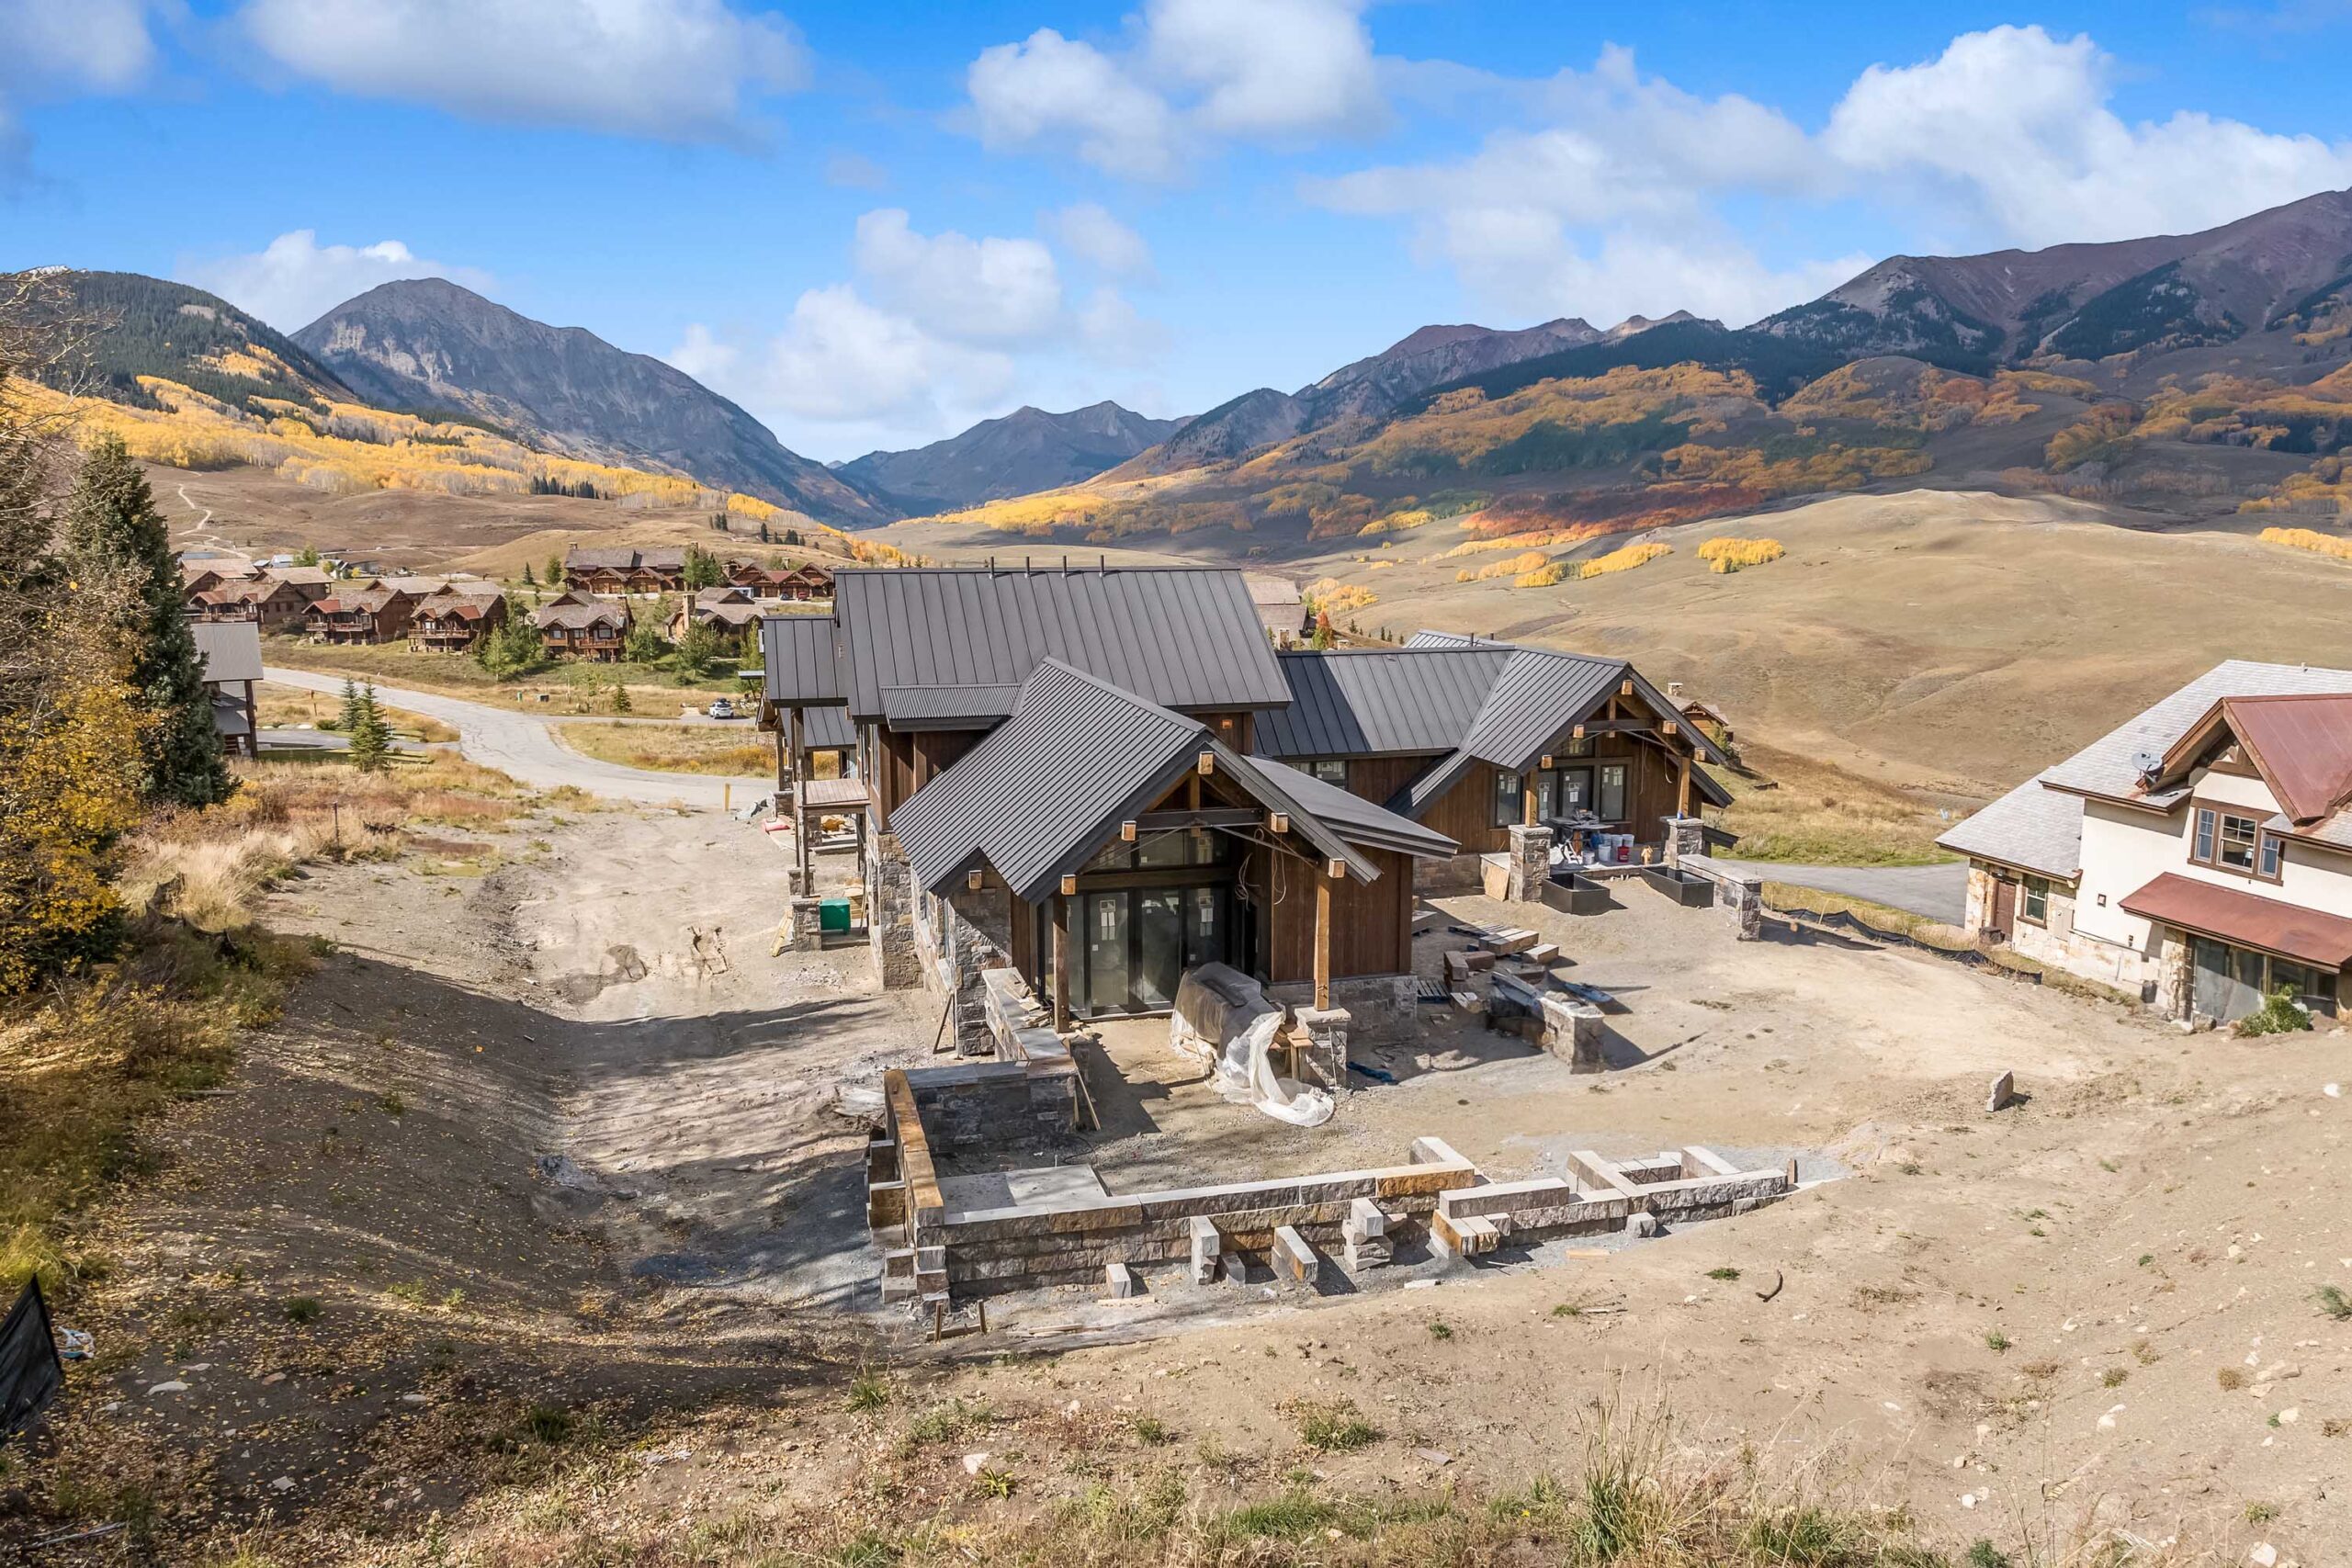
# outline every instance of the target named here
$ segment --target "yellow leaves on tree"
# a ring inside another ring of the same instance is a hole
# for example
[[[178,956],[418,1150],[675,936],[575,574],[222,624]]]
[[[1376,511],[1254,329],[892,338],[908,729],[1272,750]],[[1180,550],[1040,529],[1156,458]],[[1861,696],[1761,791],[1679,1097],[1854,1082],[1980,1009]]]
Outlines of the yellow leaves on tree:
[[[1305,589],[1302,593],[1303,601],[1317,614],[1335,615],[1367,607],[1377,601],[1374,591],[1361,585],[1343,584],[1334,578],[1325,578]]]
[[[2352,560],[2352,538],[2322,534],[2310,529],[2274,527],[2264,528],[2258,536],[2262,541],[2345,560]]]
[[[12,992],[106,949],[105,934],[119,911],[109,880],[112,845],[140,818],[141,731],[150,719],[121,676],[102,659],[81,670],[55,660],[42,702],[0,710],[0,993]]]
[[[1583,562],[1578,566],[1577,575],[1582,580],[1608,574],[1630,570],[1671,553],[1671,547],[1662,543],[1648,542],[1630,545],[1602,556]]]
[[[2064,473],[2088,462],[2111,460],[2122,453],[2137,421],[2136,411],[2128,403],[2108,403],[2092,410],[2083,419],[2054,434],[2044,449],[2045,467],[2052,473]]]
[[[1522,573],[1513,579],[1514,588],[1540,588],[1556,585],[1566,578],[1567,569],[1564,563],[1555,562]]]
[[[1547,557],[1540,550],[1531,549],[1507,558],[1491,562],[1474,570],[1465,570],[1458,575],[1457,581],[1485,581],[1506,577],[1514,578],[1542,570],[1547,565]]]
[[[1701,545],[1696,552],[1698,558],[1708,563],[1711,572],[1728,575],[1746,567],[1763,564],[1781,558],[1785,553],[1783,546],[1776,539],[1722,536],[1708,540]]]

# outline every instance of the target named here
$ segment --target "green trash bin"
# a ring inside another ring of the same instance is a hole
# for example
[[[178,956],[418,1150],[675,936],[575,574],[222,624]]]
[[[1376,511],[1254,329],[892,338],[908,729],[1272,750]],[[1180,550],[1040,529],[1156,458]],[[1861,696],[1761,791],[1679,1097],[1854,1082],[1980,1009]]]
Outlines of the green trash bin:
[[[837,932],[845,933],[851,930],[850,903],[846,897],[822,899],[820,906],[820,932]]]

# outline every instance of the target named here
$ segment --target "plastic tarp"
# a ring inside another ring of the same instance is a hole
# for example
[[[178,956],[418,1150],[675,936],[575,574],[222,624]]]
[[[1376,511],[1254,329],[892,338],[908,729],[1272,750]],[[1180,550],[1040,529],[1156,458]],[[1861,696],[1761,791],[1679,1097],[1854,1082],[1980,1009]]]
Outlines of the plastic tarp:
[[[1211,963],[1186,972],[1181,980],[1171,1016],[1170,1043],[1178,1052],[1213,1065],[1219,1092],[1228,1100],[1254,1104],[1262,1113],[1294,1125],[1313,1128],[1330,1119],[1335,1106],[1330,1093],[1275,1076],[1268,1052],[1284,1016],[1254,980],[1227,965]]]
[[[0,1326],[0,1438],[6,1438],[30,1423],[57,1393],[62,1385],[62,1373],[54,1345],[49,1315],[37,1280],[29,1282]]]

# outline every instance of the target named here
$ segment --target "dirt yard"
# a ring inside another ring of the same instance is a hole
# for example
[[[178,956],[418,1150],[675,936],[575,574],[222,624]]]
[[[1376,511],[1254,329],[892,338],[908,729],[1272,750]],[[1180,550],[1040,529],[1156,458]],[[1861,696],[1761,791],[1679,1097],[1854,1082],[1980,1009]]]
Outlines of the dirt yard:
[[[185,1107],[154,1138],[153,1173],[112,1227],[114,1273],[68,1321],[98,1337],[27,1482],[86,1527],[135,1515],[164,1560],[298,1563],[997,1560],[1039,1531],[1147,1493],[1190,1518],[1267,1498],[1498,1499],[1576,1467],[1600,1408],[1670,1410],[1673,1455],[1711,1455],[1896,1508],[1956,1559],[1976,1539],[2043,1562],[2085,1541],[2144,1541],[2133,1561],[2328,1562],[2352,1533],[2352,1329],[2317,1303],[2322,1285],[2352,1286],[2352,1225],[2342,1200],[2352,1055],[2341,1031],[2258,1041],[2183,1035],[2109,1006],[1836,939],[1734,943],[1723,923],[1633,886],[1606,917],[1539,916],[1583,979],[1619,995],[1610,1073],[1589,1077],[1439,1009],[1419,1045],[1365,1055],[1399,1081],[1354,1092],[1326,1128],[1299,1132],[1217,1100],[1153,1024],[1114,1028],[1085,1063],[1105,1124],[1088,1154],[1112,1189],[1397,1161],[1414,1135],[1438,1134],[1498,1178],[1556,1171],[1571,1147],[1630,1154],[1685,1143],[1806,1160],[1807,1190],[1780,1206],[1634,1245],[1476,1267],[1363,1293],[1252,1295],[1180,1321],[1153,1294],[1114,1308],[1069,1292],[1008,1306],[990,1332],[930,1346],[874,1307],[877,1257],[863,1243],[860,1124],[832,1109],[840,1083],[930,1057],[937,1000],[876,992],[863,948],[771,958],[785,860],[758,832],[720,817],[628,809],[533,818],[397,864],[324,869],[275,897],[268,922],[341,944],[277,1028],[252,1043],[231,1092]],[[1448,900],[1418,957],[1433,972],[1449,920],[1525,916],[1473,897]],[[1361,1441],[1308,1438],[1301,1413],[1347,1401],[1362,1416]],[[1988,1116],[1986,1080],[2014,1067],[2027,1102]],[[1308,1513],[1332,1529],[1329,1561],[1358,1561],[1346,1515]],[[123,1562],[107,1537],[43,1560]]]

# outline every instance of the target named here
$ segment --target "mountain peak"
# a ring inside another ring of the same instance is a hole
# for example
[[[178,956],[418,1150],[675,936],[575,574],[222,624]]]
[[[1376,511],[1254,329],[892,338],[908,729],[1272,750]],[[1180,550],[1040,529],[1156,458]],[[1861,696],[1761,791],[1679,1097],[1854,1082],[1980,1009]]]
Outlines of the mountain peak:
[[[1178,428],[1178,422],[1148,419],[1108,400],[1057,414],[1026,404],[1007,414],[980,423],[956,435],[917,449],[868,454],[839,468],[844,476],[885,492],[911,511],[950,510],[987,501],[1072,484],[1096,476],[1154,446]]]

